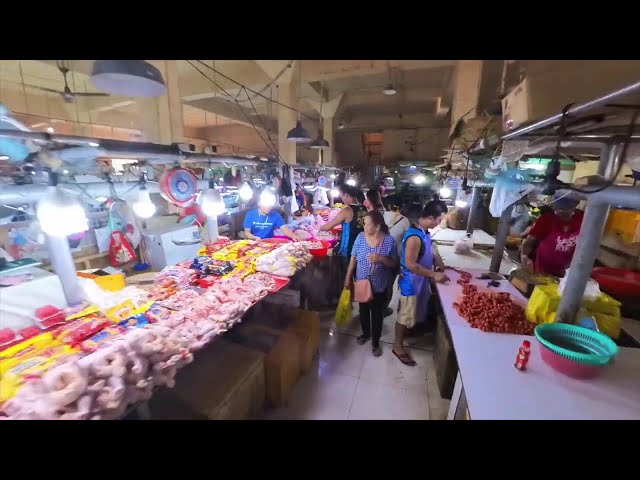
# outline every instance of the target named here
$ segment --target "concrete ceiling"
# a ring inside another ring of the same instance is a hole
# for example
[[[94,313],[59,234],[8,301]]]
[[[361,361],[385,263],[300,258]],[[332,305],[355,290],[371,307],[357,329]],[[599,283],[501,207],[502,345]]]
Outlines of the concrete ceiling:
[[[321,95],[324,103],[334,99],[338,102],[334,118],[345,125],[344,131],[382,131],[387,129],[428,128],[440,127],[448,122],[447,114],[452,100],[452,81],[457,61],[451,60],[213,60],[194,61],[179,60],[177,64],[180,95],[182,100],[184,125],[192,137],[200,132],[210,137],[208,133],[213,127],[241,124],[276,133],[279,106],[268,99],[277,99],[277,85],[283,82],[299,82],[299,108],[312,125],[319,119],[319,104]],[[84,125],[103,125],[110,127],[141,130],[140,106],[135,99],[120,97],[77,98],[74,103],[67,103],[57,94],[44,92],[31,86],[62,89],[64,84],[55,60],[0,61],[0,99],[16,112],[35,118],[51,118]],[[66,61],[70,69],[69,82],[72,91],[97,92],[88,79],[94,60]],[[382,90],[390,82],[399,92],[391,97],[383,95]],[[242,84],[254,92],[242,89],[238,84]]]

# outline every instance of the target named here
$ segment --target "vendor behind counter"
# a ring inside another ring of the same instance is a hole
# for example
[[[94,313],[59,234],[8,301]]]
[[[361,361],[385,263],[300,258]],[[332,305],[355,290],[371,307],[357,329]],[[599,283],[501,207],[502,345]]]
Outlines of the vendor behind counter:
[[[262,193],[260,199],[260,203],[258,208],[247,212],[243,222],[244,232],[247,238],[253,240],[257,240],[269,238],[273,238],[275,229],[280,228],[285,235],[295,241],[297,241],[297,237],[285,224],[284,220],[281,215],[273,210],[276,200],[275,194],[269,189],[265,189]]]

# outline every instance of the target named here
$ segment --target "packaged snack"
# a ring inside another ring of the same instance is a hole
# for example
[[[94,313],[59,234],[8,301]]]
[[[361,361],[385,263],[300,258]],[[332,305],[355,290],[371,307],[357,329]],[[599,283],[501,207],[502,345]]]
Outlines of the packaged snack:
[[[167,320],[173,313],[173,311],[157,303],[153,303],[150,307],[145,313],[145,316],[150,323],[155,323],[159,321]]]
[[[58,343],[32,352],[19,358],[15,357],[0,361],[0,403],[12,398],[19,390],[27,378],[39,377],[66,357],[76,354],[80,351],[67,345],[63,345]]]
[[[142,327],[148,324],[149,322],[145,314],[140,312],[139,314],[132,316],[118,324],[120,327],[127,328],[135,328]]]
[[[98,313],[100,310],[98,306],[94,305],[88,305],[90,306],[79,307],[81,308],[68,309],[67,314],[66,320],[71,321],[85,316],[91,314]]]
[[[131,300],[127,300],[105,311],[105,315],[115,323],[117,323],[131,316],[136,308],[134,304]]]
[[[0,353],[0,360],[16,357],[16,358],[25,356],[55,342],[54,334],[50,333],[45,333],[23,341],[6,349]]]
[[[49,328],[56,325],[62,325],[66,320],[65,312],[61,309],[51,305],[46,305],[35,310],[35,317],[39,320],[41,325],[45,328]]]
[[[42,331],[39,327],[35,326],[31,326],[22,329],[18,332],[21,337],[26,340],[27,339],[32,338],[42,333]]]
[[[109,319],[96,314],[92,314],[71,322],[69,322],[53,332],[56,338],[69,345],[76,345],[97,333],[110,324]]]
[[[100,345],[104,342],[111,340],[116,336],[126,331],[126,329],[121,326],[118,325],[114,326],[108,326],[98,333],[94,335],[80,343],[80,347],[84,352],[91,353],[98,349]]]

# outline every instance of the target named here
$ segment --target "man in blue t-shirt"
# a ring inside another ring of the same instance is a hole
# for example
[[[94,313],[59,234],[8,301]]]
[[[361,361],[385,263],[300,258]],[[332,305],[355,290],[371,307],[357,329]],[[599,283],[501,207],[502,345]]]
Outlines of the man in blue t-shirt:
[[[245,234],[248,239],[256,240],[272,238],[276,229],[280,228],[285,235],[295,241],[298,240],[294,233],[287,227],[281,215],[277,212],[273,212],[270,206],[262,205],[258,208],[250,211],[246,214],[243,225]]]

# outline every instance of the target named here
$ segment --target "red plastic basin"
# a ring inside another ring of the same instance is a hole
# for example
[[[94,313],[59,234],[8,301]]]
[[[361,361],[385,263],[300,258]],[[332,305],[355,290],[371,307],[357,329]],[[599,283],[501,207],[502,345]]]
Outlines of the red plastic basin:
[[[620,296],[627,297],[640,295],[640,272],[635,272],[623,269],[610,268],[606,267],[595,267],[592,272],[591,277],[598,282],[602,290],[615,297]]]
[[[288,238],[284,237],[272,237],[274,238],[269,238],[261,240],[261,241],[266,243],[281,244],[288,243],[292,242],[292,240]]]
[[[538,343],[543,360],[555,370],[570,377],[578,379],[586,379],[595,377],[602,371],[603,367],[587,365],[571,361],[557,354],[542,344]]]
[[[327,256],[328,250],[331,246],[328,241],[322,240],[315,240],[316,242],[320,242],[323,246],[323,248],[317,249],[311,249],[309,250],[312,255],[317,258],[324,258]]]

